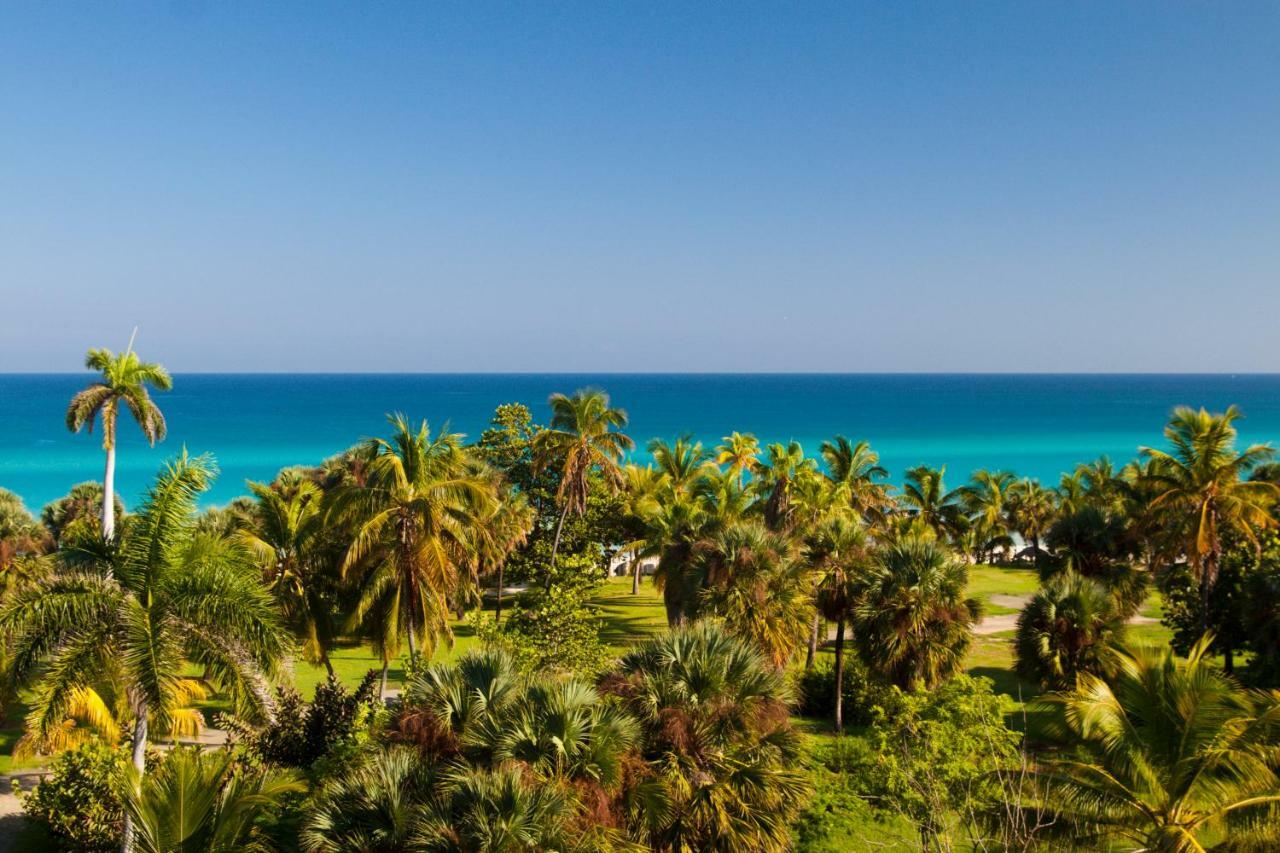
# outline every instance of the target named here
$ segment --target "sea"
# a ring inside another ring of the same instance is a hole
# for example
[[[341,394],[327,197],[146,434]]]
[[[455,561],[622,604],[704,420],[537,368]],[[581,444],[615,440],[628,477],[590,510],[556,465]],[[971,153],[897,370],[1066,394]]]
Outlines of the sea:
[[[1241,443],[1280,442],[1280,374],[1207,375],[880,374],[178,374],[172,391],[155,394],[168,422],[168,439],[150,448],[126,414],[120,417],[116,487],[127,505],[135,505],[163,463],[183,450],[214,455],[221,473],[203,503],[217,506],[245,493],[246,480],[269,481],[282,466],[315,464],[367,437],[387,434],[387,415],[396,411],[475,440],[500,404],[518,402],[528,405],[539,423],[549,419],[548,395],[589,387],[603,388],[631,416],[627,431],[638,443],[632,458],[643,462],[647,440],[689,435],[712,447],[733,430],[755,433],[763,442],[798,440],[811,454],[836,433],[871,442],[896,483],[906,468],[920,464],[945,465],[947,487],[961,486],[977,468],[1004,469],[1051,484],[1077,464],[1105,455],[1118,465],[1136,457],[1141,446],[1163,446],[1162,427],[1175,405],[1203,406],[1218,412],[1235,403],[1245,416],[1238,422]],[[0,486],[18,494],[33,511],[65,494],[74,483],[102,478],[101,434],[70,433],[63,422],[67,401],[94,376],[85,374],[0,374]]]

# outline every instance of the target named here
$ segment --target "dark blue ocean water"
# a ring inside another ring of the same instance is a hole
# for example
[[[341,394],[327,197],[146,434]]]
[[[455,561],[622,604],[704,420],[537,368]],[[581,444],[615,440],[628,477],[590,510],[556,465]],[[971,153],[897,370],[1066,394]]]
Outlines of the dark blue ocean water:
[[[1117,464],[1133,457],[1141,444],[1159,444],[1166,415],[1178,403],[1219,409],[1236,402],[1247,416],[1239,423],[1243,441],[1280,441],[1280,375],[530,375],[198,375],[175,376],[175,390],[157,396],[169,422],[169,440],[149,449],[131,422],[121,422],[117,476],[119,492],[132,505],[164,459],[186,448],[215,454],[222,473],[208,500],[220,504],[244,492],[245,479],[269,479],[280,466],[315,463],[367,436],[385,433],[384,413],[398,411],[477,438],[498,403],[524,401],[545,422],[547,394],[591,385],[605,388],[631,415],[630,433],[641,447],[650,437],[690,433],[712,446],[731,430],[755,432],[763,441],[798,439],[813,453],[821,440],[837,433],[870,440],[897,481],[905,467],[922,463],[948,465],[948,485],[960,485],[975,467],[1000,467],[1050,483],[1076,464],[1107,453]],[[93,377],[85,375],[0,375],[0,485],[21,494],[34,511],[78,482],[101,478],[103,458],[98,435],[70,434],[63,421],[67,399]]]

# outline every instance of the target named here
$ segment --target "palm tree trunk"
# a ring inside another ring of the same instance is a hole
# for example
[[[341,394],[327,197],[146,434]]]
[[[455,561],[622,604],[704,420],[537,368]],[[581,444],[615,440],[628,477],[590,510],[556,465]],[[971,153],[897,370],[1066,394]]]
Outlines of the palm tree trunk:
[[[819,633],[821,625],[821,615],[815,610],[812,620],[806,655],[805,666],[805,670],[808,671],[812,669],[814,663],[819,642]]]
[[[566,500],[558,521],[553,542],[553,547],[550,558],[550,563],[546,583],[548,589],[550,588],[551,580],[551,576],[555,567],[557,553],[561,538],[563,526],[569,510],[569,502]]]
[[[416,664],[417,653],[414,627],[410,619],[407,637],[409,652],[409,658],[410,664]]]
[[[638,595],[639,591],[641,577],[642,565],[641,559],[638,555],[633,559],[632,572],[633,576],[632,595]]]
[[[497,593],[495,615],[495,624],[500,626],[502,613],[502,601],[504,582],[504,570],[505,562],[499,564],[497,584]]]
[[[387,690],[389,661],[384,658],[381,674],[379,693],[379,698],[381,702],[385,703]]]
[[[844,664],[844,643],[845,621],[842,615],[837,621],[837,627],[835,645],[835,685],[834,718],[835,731],[839,735],[843,730],[843,686]]]
[[[1223,649],[1224,659],[1224,672],[1228,675],[1233,675],[1234,673],[1233,648],[1229,645],[1225,645]]]
[[[115,463],[115,447],[113,442],[106,450],[106,460],[103,489],[102,528],[104,539],[109,541],[113,538],[115,522],[114,513],[114,485]]]
[[[145,771],[145,760],[148,728],[147,713],[147,706],[144,699],[135,710],[136,717],[133,736],[132,763],[140,781],[142,775]],[[129,813],[125,812],[121,846],[122,853],[132,853],[135,846],[135,832]]]
[[[322,653],[322,662],[326,669],[327,673],[330,678],[335,678],[336,674],[335,670],[327,651]]]

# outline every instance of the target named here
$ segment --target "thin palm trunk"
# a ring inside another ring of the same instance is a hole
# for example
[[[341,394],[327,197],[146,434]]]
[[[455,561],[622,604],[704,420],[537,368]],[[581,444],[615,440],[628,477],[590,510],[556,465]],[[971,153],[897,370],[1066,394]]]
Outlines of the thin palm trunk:
[[[115,446],[113,442],[106,450],[106,460],[103,489],[102,527],[104,539],[109,541],[113,538],[115,522],[114,511]]]
[[[563,526],[565,522],[569,509],[569,505],[566,500],[558,521],[553,542],[553,547],[551,552],[549,569],[546,584],[549,590],[551,581],[551,576],[554,571],[558,549],[561,539]]]
[[[806,655],[805,666],[805,670],[808,671],[812,669],[816,656],[817,649],[819,644],[819,633],[821,625],[821,615],[815,611],[812,619]]]
[[[642,567],[641,557],[637,556],[633,560],[633,574],[632,595],[638,595],[639,591]]]
[[[146,748],[148,731],[147,710],[147,704],[144,700],[138,703],[133,736],[132,753],[132,764],[138,775],[138,784],[141,784],[141,776],[145,771]],[[122,853],[132,853],[135,846],[135,832],[130,815],[126,812],[124,819],[121,847]]]
[[[330,678],[336,678],[336,672],[327,651],[324,651],[321,658],[322,662],[326,669],[327,673]]]
[[[843,687],[844,665],[844,643],[845,621],[842,615],[837,621],[837,627],[835,643],[835,681],[834,722],[835,730],[838,734],[843,732]]]
[[[496,607],[495,610],[495,624],[500,626],[502,614],[502,605],[504,582],[504,563],[501,563],[498,570]]]
[[[381,673],[379,693],[379,700],[385,703],[388,683],[388,678],[389,660],[384,657]]]

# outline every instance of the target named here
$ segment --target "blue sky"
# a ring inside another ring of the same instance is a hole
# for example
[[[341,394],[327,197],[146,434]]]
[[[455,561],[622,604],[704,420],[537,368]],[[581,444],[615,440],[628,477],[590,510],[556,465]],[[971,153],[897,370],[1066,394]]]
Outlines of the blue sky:
[[[458,3],[6,3],[0,5],[0,371],[75,371],[88,345],[123,346],[137,324],[141,351],[177,370],[571,371],[816,370],[1277,371],[1280,360],[1280,5],[1273,3]]]

